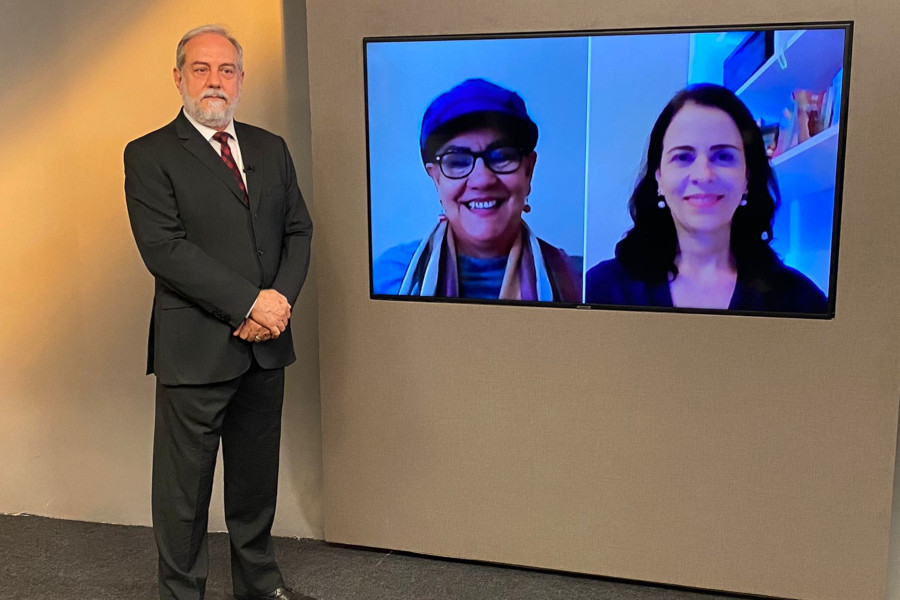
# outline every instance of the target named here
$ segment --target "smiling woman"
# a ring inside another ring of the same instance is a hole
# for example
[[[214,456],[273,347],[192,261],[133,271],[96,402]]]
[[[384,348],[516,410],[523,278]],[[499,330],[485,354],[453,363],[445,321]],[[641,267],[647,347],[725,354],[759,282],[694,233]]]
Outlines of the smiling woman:
[[[436,189],[442,211],[435,228],[421,241],[397,245],[384,252],[373,264],[374,294],[560,302],[580,302],[580,266],[561,250],[538,238],[521,218],[529,211],[528,198],[537,157],[538,129],[519,94],[482,79],[469,79],[434,99],[422,118],[419,145],[423,164]]]
[[[825,313],[828,309],[825,296],[804,274],[783,264],[770,247],[773,219],[779,200],[778,186],[765,150],[762,135],[749,110],[732,92],[718,85],[698,84],[679,91],[661,112],[651,132],[646,160],[628,205],[634,226],[616,246],[616,258],[598,263],[586,273],[585,299],[588,303],[633,306],[674,307],[790,313]]]

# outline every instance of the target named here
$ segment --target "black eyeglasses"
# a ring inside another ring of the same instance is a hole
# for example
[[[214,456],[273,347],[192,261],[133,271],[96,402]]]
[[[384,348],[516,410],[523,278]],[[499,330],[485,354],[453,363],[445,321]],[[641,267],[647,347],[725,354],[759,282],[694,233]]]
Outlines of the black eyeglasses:
[[[442,174],[451,179],[459,179],[467,177],[473,172],[476,160],[480,157],[488,169],[497,174],[510,174],[519,168],[524,153],[523,149],[510,146],[502,146],[487,149],[481,152],[473,152],[467,149],[459,148],[452,148],[436,156],[435,161],[439,164]]]

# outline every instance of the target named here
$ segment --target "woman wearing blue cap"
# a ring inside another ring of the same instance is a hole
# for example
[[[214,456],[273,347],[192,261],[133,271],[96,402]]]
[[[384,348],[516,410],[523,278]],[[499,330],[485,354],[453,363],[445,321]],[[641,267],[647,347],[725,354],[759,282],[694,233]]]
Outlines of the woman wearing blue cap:
[[[408,295],[534,301],[581,302],[581,266],[561,250],[536,237],[521,216],[530,211],[528,197],[537,156],[534,150],[539,133],[519,94],[482,79],[469,79],[436,98],[424,113],[419,141],[422,161],[437,190],[442,212],[436,227],[422,240],[389,248],[373,265],[375,294]]]

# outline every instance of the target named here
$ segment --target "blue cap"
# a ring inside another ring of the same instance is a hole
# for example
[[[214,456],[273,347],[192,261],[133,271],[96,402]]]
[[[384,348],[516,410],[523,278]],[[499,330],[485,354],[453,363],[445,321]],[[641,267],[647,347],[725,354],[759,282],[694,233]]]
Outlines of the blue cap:
[[[516,134],[528,151],[534,150],[538,136],[538,129],[527,113],[524,100],[516,93],[483,79],[468,79],[436,98],[425,111],[422,122],[420,136],[420,146],[423,162],[429,162],[433,159],[426,150],[429,139],[434,133],[451,134],[459,132],[452,127],[452,123],[465,117],[474,117],[478,115],[498,118],[503,124],[514,128]],[[470,119],[460,120],[459,125],[466,129],[470,127]]]

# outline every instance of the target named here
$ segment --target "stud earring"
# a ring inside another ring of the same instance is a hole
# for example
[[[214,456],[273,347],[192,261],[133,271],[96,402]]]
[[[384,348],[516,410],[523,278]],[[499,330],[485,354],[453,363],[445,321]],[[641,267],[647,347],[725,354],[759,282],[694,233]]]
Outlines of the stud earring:
[[[761,239],[764,241],[770,240],[769,239],[769,234],[767,231],[763,231],[761,235]]]

